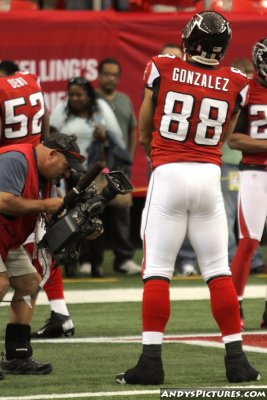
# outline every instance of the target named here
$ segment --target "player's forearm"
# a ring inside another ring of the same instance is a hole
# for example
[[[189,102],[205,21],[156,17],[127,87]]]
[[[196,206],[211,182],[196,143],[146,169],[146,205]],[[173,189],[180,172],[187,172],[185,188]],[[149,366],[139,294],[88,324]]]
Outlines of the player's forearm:
[[[150,157],[151,149],[151,138],[145,135],[142,135],[140,131],[140,137],[139,141],[141,145],[144,149],[147,155]]]
[[[154,112],[153,93],[151,90],[145,89],[145,93],[143,101],[140,109],[139,116],[139,141],[144,149],[148,156],[150,156],[152,136],[154,129]]]
[[[151,148],[152,134],[154,127],[151,120],[150,119],[142,118],[139,123],[139,141],[148,156],[150,156]]]
[[[228,143],[230,147],[230,148],[242,151],[248,153],[258,153],[267,152],[267,139],[255,139],[247,135],[239,133],[233,133],[229,138]]]
[[[237,113],[232,116],[228,126],[224,134],[223,141],[223,142],[227,142],[230,137],[233,133],[239,116],[240,114],[240,109]]]

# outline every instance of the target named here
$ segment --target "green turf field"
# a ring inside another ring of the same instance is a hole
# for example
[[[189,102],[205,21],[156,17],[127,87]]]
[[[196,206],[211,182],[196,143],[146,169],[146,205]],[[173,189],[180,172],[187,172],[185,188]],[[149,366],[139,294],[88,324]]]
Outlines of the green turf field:
[[[53,373],[46,376],[7,376],[1,383],[0,400],[91,399],[134,399],[159,399],[159,387],[116,385],[115,375],[135,365],[141,349],[137,338],[134,343],[117,342],[117,337],[132,336],[140,337],[141,329],[140,311],[142,305],[138,302],[123,302],[117,303],[68,304],[76,330],[74,341],[68,339],[47,341],[33,341],[34,359],[51,362],[54,367]],[[163,344],[163,356],[166,379],[163,386],[175,388],[202,388],[209,387],[222,388],[231,385],[226,381],[223,362],[224,352],[223,348],[204,347],[196,345],[172,342]],[[218,330],[211,316],[208,300],[173,301],[172,306],[172,314],[165,335],[193,335],[209,333],[216,334]],[[100,280],[88,279],[74,281],[66,280],[66,290],[73,289],[77,290],[77,297],[83,289],[143,287],[139,278],[115,276],[111,269],[110,257],[108,253],[105,268],[109,281],[105,282]],[[264,305],[264,299],[247,299],[244,305],[245,309],[247,330],[256,332],[259,328],[259,323]],[[248,352],[248,359],[262,372],[262,381],[254,384],[258,387],[267,386],[267,352],[266,348],[258,352]],[[37,305],[32,327],[36,329],[41,327],[50,313],[48,305]],[[193,279],[175,279],[171,285],[191,288],[192,294],[197,286],[205,286],[198,277]],[[262,285],[266,283],[266,276],[250,277],[250,283]],[[7,321],[7,307],[1,307],[0,325],[4,327]],[[0,337],[2,349],[4,332],[2,328]],[[140,251],[135,258],[141,257]],[[251,386],[247,384],[239,386]]]

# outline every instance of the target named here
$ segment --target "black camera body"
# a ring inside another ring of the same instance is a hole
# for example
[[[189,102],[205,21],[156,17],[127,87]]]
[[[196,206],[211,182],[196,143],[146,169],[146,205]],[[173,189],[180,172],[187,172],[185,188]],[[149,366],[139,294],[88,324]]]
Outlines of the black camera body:
[[[95,186],[92,180],[93,175],[89,169],[87,175],[88,179],[84,176],[81,184],[71,190],[64,198],[63,206],[53,217],[52,221],[47,225],[45,234],[39,245],[39,247],[48,249],[55,261],[57,265],[63,265],[77,259],[79,251],[79,247],[81,239],[93,233],[102,231],[102,223],[97,217],[101,215],[109,201],[119,194],[124,195],[134,190],[133,185],[122,171],[113,171],[106,174],[107,185],[98,195]],[[96,173],[98,169],[103,167],[100,166],[95,172]]]

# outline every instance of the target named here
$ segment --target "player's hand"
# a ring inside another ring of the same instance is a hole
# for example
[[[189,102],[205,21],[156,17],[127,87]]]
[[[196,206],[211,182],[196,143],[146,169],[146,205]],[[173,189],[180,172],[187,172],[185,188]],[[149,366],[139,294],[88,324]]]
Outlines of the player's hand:
[[[50,198],[43,200],[42,200],[44,204],[44,212],[48,214],[53,214],[61,207],[63,203],[63,199],[58,197],[54,197],[56,198]]]

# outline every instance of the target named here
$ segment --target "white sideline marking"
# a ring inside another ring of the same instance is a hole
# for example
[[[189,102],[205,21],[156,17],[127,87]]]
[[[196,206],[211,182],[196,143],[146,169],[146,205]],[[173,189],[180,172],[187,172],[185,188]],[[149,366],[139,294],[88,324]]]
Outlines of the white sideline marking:
[[[159,394],[161,390],[135,390],[131,391],[125,391],[103,392],[99,392],[77,393],[57,394],[45,395],[47,394],[39,395],[26,396],[14,397],[0,397],[0,400],[41,400],[56,399],[83,398],[88,397],[93,398],[97,397],[118,396],[129,396],[147,394]]]
[[[117,288],[113,289],[104,289],[82,290],[65,290],[65,299],[68,304],[91,303],[106,303],[129,302],[141,302],[142,298],[143,288]],[[195,300],[209,300],[209,291],[207,286],[200,287],[199,285],[194,287],[170,287],[170,296],[172,301]],[[245,292],[245,298],[258,298],[265,299],[266,293],[266,285],[247,285]],[[48,305],[46,294],[42,291],[38,296],[37,304],[42,305]],[[4,300],[9,301],[12,296],[12,292],[9,292]],[[1,303],[1,306],[10,304],[8,302],[6,303]]]
[[[205,347],[220,348],[224,349],[225,347],[223,343],[210,342],[206,341],[200,341],[202,340],[196,341],[190,340],[186,341],[186,340],[181,341],[177,340],[175,343],[192,345]],[[262,353],[267,353],[267,349],[265,348],[243,345],[244,352],[245,351],[249,352]],[[170,340],[169,342],[166,343],[170,343]],[[172,343],[174,343],[173,340]]]
[[[102,337],[80,338],[69,338],[47,339],[32,339],[32,342],[39,343],[57,343],[61,344],[80,343],[84,344],[86,343],[93,344],[108,343],[112,344],[125,343],[123,344],[141,343],[142,341],[141,336],[124,336],[122,337]],[[206,347],[221,348],[225,348],[223,343],[201,340],[192,340],[192,338],[197,337],[219,337],[218,333],[207,333],[203,334],[196,334],[164,335],[164,343],[175,343],[192,345]],[[259,353],[267,353],[267,348],[252,346],[244,345],[243,347],[245,351]],[[255,331],[243,333],[243,336],[248,335],[255,335],[259,334],[263,335],[267,335],[267,331]],[[183,339],[188,337],[188,340]]]
[[[67,338],[43,339],[33,339],[30,341],[37,343],[63,343],[67,344],[72,343],[128,343],[141,343],[142,338],[141,335],[134,335],[130,336],[102,337],[73,338],[69,337]],[[188,338],[188,339],[196,337],[219,337],[220,333],[198,333],[196,334],[180,334],[164,335],[164,343],[176,343],[178,338]],[[252,332],[247,331],[241,335],[243,336],[250,335],[256,335],[260,334],[263,335],[267,335],[267,330],[263,331],[259,330],[260,331],[250,331]]]
[[[34,400],[65,399],[89,398],[103,397],[120,396],[130,396],[152,394],[158,394],[161,392],[158,390],[134,390],[132,391],[126,391],[104,392],[99,392],[77,393],[60,394],[44,395],[40,395],[13,397],[0,397],[0,400]],[[231,389],[266,389],[267,385],[255,386],[257,385],[251,385],[247,386],[235,386],[213,387],[206,387],[202,389],[220,390]]]

